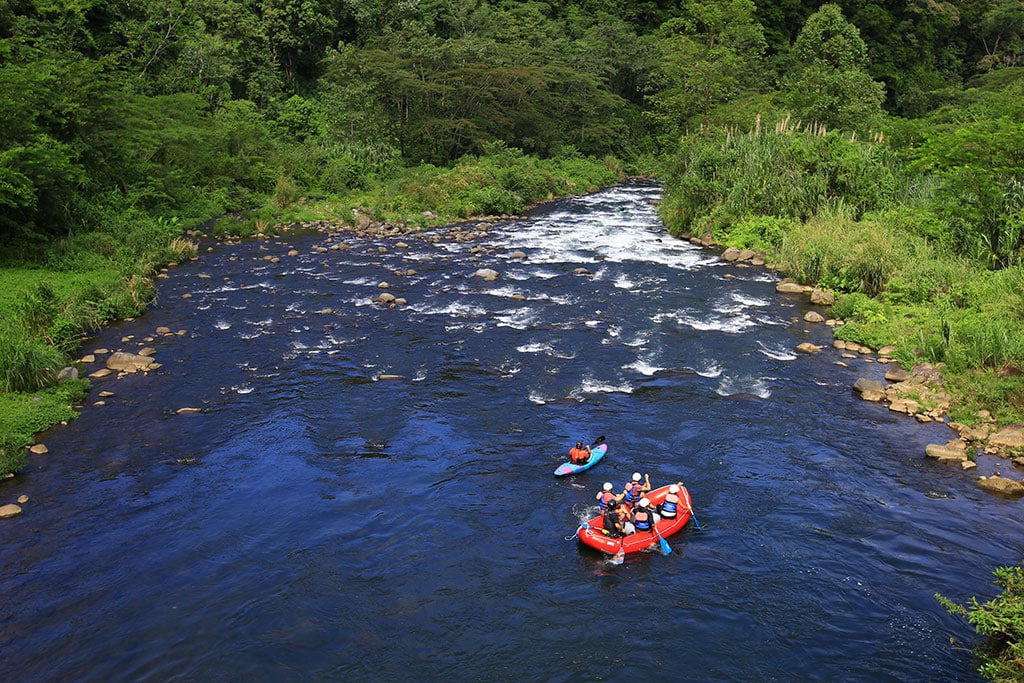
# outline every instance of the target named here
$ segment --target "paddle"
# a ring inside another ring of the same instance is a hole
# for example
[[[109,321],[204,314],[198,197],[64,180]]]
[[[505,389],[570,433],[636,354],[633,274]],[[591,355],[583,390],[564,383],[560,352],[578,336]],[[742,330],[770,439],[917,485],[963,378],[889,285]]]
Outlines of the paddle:
[[[703,528],[696,517],[691,504],[689,507],[689,510],[691,514],[691,518],[695,524],[696,528],[700,531],[703,531]]]
[[[667,541],[658,531],[656,527],[656,524],[652,524],[652,530],[658,538],[662,552],[666,555],[671,554],[672,550]]]
[[[613,556],[611,562],[616,565],[621,565],[624,561],[625,554],[623,546],[624,544],[624,538],[620,543],[620,548],[618,552]]]

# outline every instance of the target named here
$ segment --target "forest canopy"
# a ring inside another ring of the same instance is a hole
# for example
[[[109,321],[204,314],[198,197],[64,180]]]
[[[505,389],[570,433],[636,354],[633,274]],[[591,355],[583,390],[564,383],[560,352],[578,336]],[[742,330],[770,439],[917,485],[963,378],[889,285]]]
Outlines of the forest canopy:
[[[103,228],[113,212],[195,219],[258,205],[283,177],[307,194],[329,194],[416,164],[449,165],[496,142],[542,157],[615,155],[628,161],[662,154],[688,132],[734,126],[750,129],[754,114],[775,122],[787,116],[841,129],[882,130],[892,118],[914,119],[950,105],[973,77],[1018,66],[1024,47],[1024,11],[1019,0],[990,2],[754,3],[744,0],[701,2],[410,0],[150,0],[142,2],[9,0],[0,9],[0,242],[26,254],[52,240]],[[990,193],[1002,185],[971,176],[972,192]]]

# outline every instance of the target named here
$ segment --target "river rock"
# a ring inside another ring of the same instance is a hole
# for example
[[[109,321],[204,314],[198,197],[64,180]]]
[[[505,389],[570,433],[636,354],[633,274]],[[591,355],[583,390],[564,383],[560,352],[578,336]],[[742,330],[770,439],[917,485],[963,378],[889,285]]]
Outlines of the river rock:
[[[896,367],[889,368],[885,374],[885,379],[892,382],[902,382],[906,380],[911,379],[914,375],[910,372],[898,366]]]
[[[808,311],[803,317],[804,321],[811,323],[820,323],[824,322],[825,318],[821,314],[816,311]]]
[[[476,277],[480,277],[487,281],[492,281],[498,278],[499,274],[498,272],[492,269],[486,268],[482,268],[477,270],[474,274]]]
[[[1024,446],[1024,424],[1014,424],[1004,428],[989,436],[988,441],[989,444],[1000,448],[1019,448]]]
[[[731,262],[736,261],[740,259],[740,250],[735,247],[729,247],[722,253],[721,258],[726,261]]]
[[[78,379],[79,375],[77,368],[70,366],[64,368],[58,373],[57,378],[58,382],[62,381],[66,379]]]
[[[1024,484],[1016,480],[996,475],[998,476],[984,477],[979,479],[977,485],[984,490],[995,493],[1015,497],[1019,497],[1024,495]]]
[[[824,347],[813,344],[809,342],[803,342],[796,347],[797,350],[806,353],[817,353]]]
[[[392,294],[385,292],[383,292],[377,296],[375,300],[380,303],[385,304],[391,304],[396,302],[396,297]]]
[[[835,294],[829,291],[818,289],[813,289],[810,293],[810,300],[812,304],[827,306],[832,306],[835,302]]]
[[[18,497],[17,502],[18,504],[23,505],[29,502],[29,496],[23,494]]]
[[[899,399],[891,402],[888,408],[894,412],[898,412],[913,415],[920,411],[920,404],[916,401],[909,399]]]
[[[867,391],[873,391],[880,392],[884,394],[885,390],[885,386],[883,382],[876,380],[872,380],[865,378],[859,378],[854,383],[853,388],[855,391],[862,394]]]
[[[32,454],[39,455],[45,454],[49,452],[47,446],[41,443],[38,443],[31,446],[29,450]]]
[[[925,449],[926,456],[939,462],[946,463],[959,463],[968,459],[964,448],[951,447],[948,445],[928,444]]]
[[[22,509],[19,505],[13,504],[7,504],[0,507],[0,519],[13,517],[22,513]]]
[[[130,373],[149,370],[153,362],[152,358],[136,354],[118,351],[112,354],[107,360],[106,365],[109,370]]]
[[[794,282],[784,280],[776,285],[776,291],[780,293],[803,293],[808,289],[805,285],[800,285]]]

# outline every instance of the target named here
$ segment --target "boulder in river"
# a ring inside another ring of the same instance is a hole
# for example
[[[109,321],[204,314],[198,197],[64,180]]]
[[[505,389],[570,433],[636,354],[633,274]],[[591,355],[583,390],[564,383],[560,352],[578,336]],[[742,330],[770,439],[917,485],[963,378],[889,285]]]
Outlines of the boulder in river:
[[[1024,496],[1024,484],[1015,480],[997,475],[993,476],[980,478],[977,483],[979,487],[987,491],[1003,495],[1014,497]]]
[[[118,351],[110,355],[106,363],[107,368],[114,371],[129,373],[134,373],[140,371],[148,371],[154,362],[153,358],[136,354]]]

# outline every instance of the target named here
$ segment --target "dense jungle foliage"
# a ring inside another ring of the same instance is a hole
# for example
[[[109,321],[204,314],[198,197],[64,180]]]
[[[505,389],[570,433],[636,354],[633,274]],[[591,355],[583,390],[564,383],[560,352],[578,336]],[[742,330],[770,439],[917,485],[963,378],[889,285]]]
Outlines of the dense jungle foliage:
[[[0,472],[18,471],[34,432],[72,416],[89,383],[54,380],[74,356],[83,334],[109,319],[139,314],[153,298],[151,277],[158,266],[196,254],[190,231],[217,216],[216,233],[264,234],[278,224],[312,217],[351,222],[355,205],[376,219],[437,224],[477,215],[515,213],[533,201],[612,185],[628,174],[655,174],[665,182],[662,216],[673,234],[711,235],[717,243],[763,250],[784,274],[839,293],[834,313],[848,322],[836,335],[875,347],[895,343],[902,363],[943,362],[955,396],[952,418],[971,423],[984,407],[1002,424],[1024,419],[1024,20],[1023,0],[842,0],[837,2],[722,0],[550,0],[3,0],[0,4],[0,354]]]

